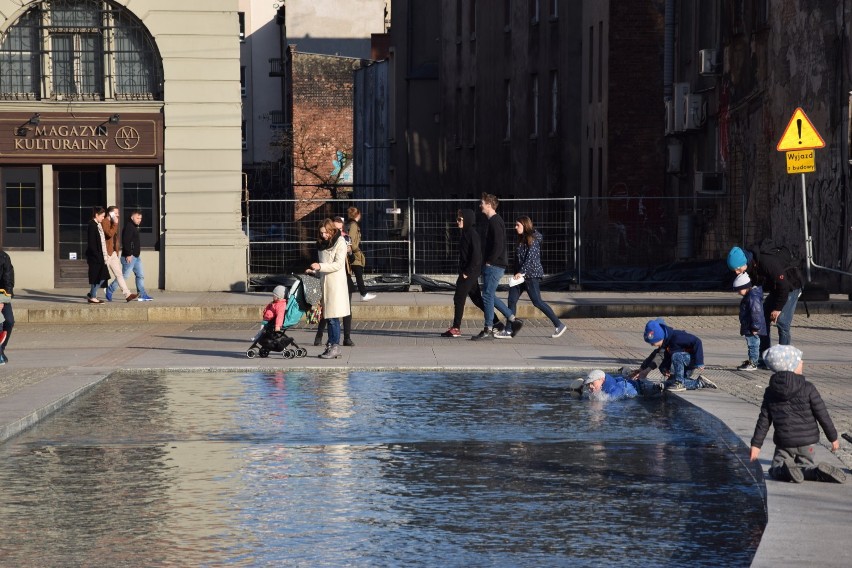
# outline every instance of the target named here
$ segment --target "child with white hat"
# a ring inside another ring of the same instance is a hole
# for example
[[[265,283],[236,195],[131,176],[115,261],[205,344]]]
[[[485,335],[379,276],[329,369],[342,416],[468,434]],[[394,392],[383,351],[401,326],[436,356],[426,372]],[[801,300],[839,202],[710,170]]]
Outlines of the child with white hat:
[[[733,283],[733,288],[742,298],[739,308],[740,334],[745,338],[747,345],[747,359],[736,369],[740,371],[752,371],[765,367],[760,359],[760,349],[761,341],[765,341],[768,333],[763,306],[763,287],[753,285],[748,273],[744,272],[737,275]]]

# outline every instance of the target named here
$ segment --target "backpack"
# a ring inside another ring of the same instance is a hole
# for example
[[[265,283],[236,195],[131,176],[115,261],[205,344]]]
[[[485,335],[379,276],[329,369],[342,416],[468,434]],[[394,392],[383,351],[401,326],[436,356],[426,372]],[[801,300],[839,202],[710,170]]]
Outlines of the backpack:
[[[775,259],[783,268],[785,277],[794,288],[800,288],[803,282],[803,278],[799,268],[801,261],[793,255],[791,250],[785,245],[776,242],[770,238],[765,238],[754,249],[755,254],[758,265],[766,266],[766,260],[769,258]]]

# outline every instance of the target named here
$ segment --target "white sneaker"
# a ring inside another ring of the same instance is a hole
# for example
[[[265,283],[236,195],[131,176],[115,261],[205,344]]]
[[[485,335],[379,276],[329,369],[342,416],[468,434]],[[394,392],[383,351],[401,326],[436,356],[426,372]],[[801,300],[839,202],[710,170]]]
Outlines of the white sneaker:
[[[567,327],[565,324],[561,324],[559,327],[555,328],[555,329],[554,333],[550,336],[553,338],[557,338],[559,337],[566,331]]]
[[[505,329],[500,331],[494,332],[494,337],[500,339],[511,339],[513,336],[511,331]]]
[[[376,298],[376,294],[368,293],[366,294],[361,296],[361,300],[364,301],[368,301],[372,300]]]

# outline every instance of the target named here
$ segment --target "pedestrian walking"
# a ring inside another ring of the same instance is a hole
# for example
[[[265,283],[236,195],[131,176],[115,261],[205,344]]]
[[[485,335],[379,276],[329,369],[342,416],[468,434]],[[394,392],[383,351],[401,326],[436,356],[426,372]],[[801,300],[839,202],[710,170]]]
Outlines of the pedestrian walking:
[[[121,254],[120,259],[123,277],[126,282],[131,274],[134,274],[138,301],[151,301],[154,299],[148,295],[144,285],[144,272],[141,259],[141,245],[139,227],[142,221],[142,211],[135,210],[130,213],[128,220],[121,232]],[[106,299],[111,302],[112,296],[118,286],[118,280],[114,279],[107,288]]]
[[[15,322],[11,299],[12,299],[15,282],[14,277],[14,268],[10,256],[4,250],[0,249],[0,293],[2,293],[0,306],[0,315],[2,315],[2,327],[0,327],[0,365],[5,365],[8,361],[5,351],[11,336]]]
[[[106,215],[101,224],[102,227],[101,234],[104,240],[105,252],[105,263],[121,289],[127,302],[137,299],[138,295],[130,293],[123,276],[123,269],[118,255],[120,244],[118,241],[118,236],[119,223],[118,219],[119,211],[116,206],[109,206],[106,211]],[[112,294],[108,288],[105,294],[107,301],[112,301]]]
[[[375,299],[377,295],[367,292],[364,280],[364,271],[366,263],[366,258],[361,248],[361,235],[359,223],[361,219],[361,213],[357,207],[351,206],[347,211],[349,221],[347,226],[346,231],[351,241],[352,248],[350,265],[355,277],[357,288],[361,296],[362,301],[369,301]]]
[[[540,282],[544,275],[544,271],[541,261],[541,245],[543,238],[540,232],[534,229],[532,220],[527,216],[521,216],[516,220],[515,230],[518,236],[514,265],[514,276],[510,283],[508,298],[508,308],[512,314],[508,319],[504,330],[495,333],[496,338],[512,338],[519,332],[523,324],[522,320],[517,319],[517,304],[522,292],[526,291],[533,305],[547,317],[555,327],[551,337],[558,338],[565,332],[566,326],[561,322],[552,309],[541,297],[540,288]]]
[[[484,192],[481,197],[480,208],[486,219],[483,235],[483,244],[482,251],[483,257],[482,280],[483,278],[482,295],[484,310],[484,329],[477,335],[472,337],[473,340],[489,340],[494,339],[494,328],[495,308],[508,320],[513,314],[509,309],[496,295],[497,288],[508,264],[505,239],[506,233],[504,221],[496,211],[499,204],[497,196]]]

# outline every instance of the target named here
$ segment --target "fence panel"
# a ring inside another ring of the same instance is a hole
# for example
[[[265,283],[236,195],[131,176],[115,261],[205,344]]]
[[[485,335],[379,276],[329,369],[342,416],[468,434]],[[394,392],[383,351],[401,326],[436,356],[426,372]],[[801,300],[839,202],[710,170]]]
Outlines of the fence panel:
[[[346,218],[349,206],[356,206],[363,215],[359,224],[362,236],[361,247],[367,259],[365,277],[377,274],[400,274],[408,276],[410,243],[405,228],[407,204],[399,207],[397,201],[382,199],[248,199],[245,206],[244,230],[249,238],[248,271],[251,280],[257,280],[269,275],[300,273],[316,258],[316,242],[319,225],[323,219],[340,215]]]
[[[413,273],[454,281],[458,271],[458,246],[459,235],[456,223],[457,210],[465,208],[474,210],[478,214],[477,223],[484,223],[484,216],[479,211],[479,201],[463,200],[419,199],[412,201]],[[516,219],[521,216],[529,216],[534,226],[544,237],[542,245],[542,263],[546,274],[556,274],[575,270],[575,200],[571,198],[553,199],[510,199],[500,200],[498,210],[506,225],[506,240],[510,263],[514,257],[515,244],[518,236],[514,227]]]

